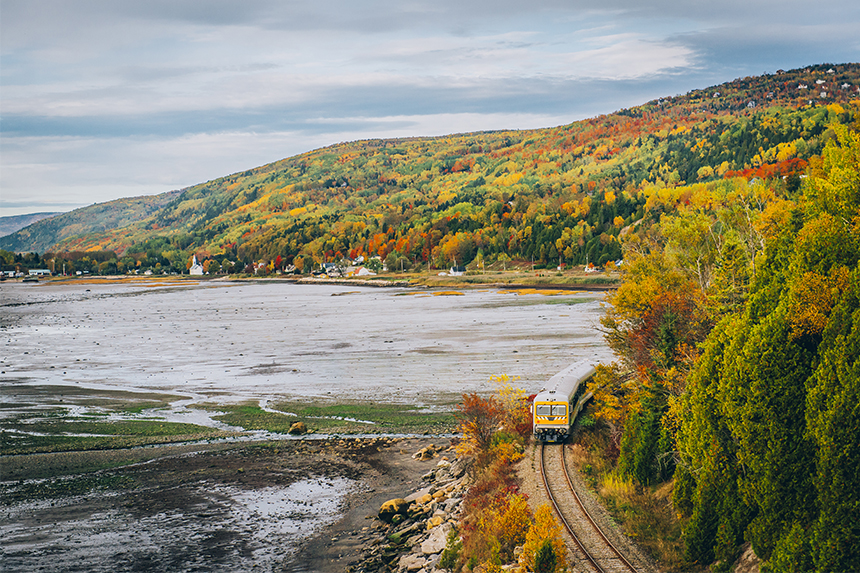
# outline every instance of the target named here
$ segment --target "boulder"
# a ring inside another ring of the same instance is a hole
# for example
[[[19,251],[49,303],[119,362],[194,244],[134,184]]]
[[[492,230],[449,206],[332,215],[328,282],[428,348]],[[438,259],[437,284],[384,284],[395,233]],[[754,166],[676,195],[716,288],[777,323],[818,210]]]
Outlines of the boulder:
[[[421,449],[412,456],[412,457],[421,461],[426,461],[432,459],[436,454],[435,448],[432,445]]]
[[[378,515],[381,520],[391,523],[393,519],[396,515],[404,515],[408,510],[411,503],[402,498],[397,498],[385,502],[381,506]]]
[[[435,516],[430,518],[426,521],[427,525],[427,529],[429,530],[438,526],[442,524],[444,520],[442,516]]]
[[[406,554],[401,557],[398,563],[398,569],[408,571],[417,571],[423,568],[426,562],[424,557],[413,554]]]
[[[307,433],[307,428],[304,422],[298,421],[291,425],[289,430],[289,434],[294,435],[301,435]]]
[[[417,501],[420,503],[427,503],[421,500],[425,495],[429,495],[431,491],[431,487],[427,487],[422,489],[414,492],[405,498],[409,502]]]
[[[421,545],[421,552],[426,555],[432,555],[437,554],[444,550],[447,544],[447,537],[452,527],[451,524],[446,523],[439,527],[434,528],[429,536]]]

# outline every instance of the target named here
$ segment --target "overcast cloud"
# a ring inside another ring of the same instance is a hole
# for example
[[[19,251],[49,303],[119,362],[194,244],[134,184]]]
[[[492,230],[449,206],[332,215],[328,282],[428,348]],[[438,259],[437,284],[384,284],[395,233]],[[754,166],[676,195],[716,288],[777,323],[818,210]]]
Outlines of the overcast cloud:
[[[491,129],[551,127],[745,76],[821,63],[860,61],[860,2],[836,0],[820,6],[798,1],[606,0],[459,1],[447,0],[356,1],[336,0],[77,1],[2,0],[0,18],[0,215],[71,209],[96,202],[181,188],[330,144],[357,139],[441,134]]]

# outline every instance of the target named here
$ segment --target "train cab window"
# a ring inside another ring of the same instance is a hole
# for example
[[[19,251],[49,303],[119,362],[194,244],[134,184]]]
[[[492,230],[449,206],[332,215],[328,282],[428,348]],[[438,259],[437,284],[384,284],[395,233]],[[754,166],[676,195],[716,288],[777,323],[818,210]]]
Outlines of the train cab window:
[[[552,407],[552,411],[551,415],[558,416],[564,416],[566,413],[566,406],[564,405],[553,405]]]
[[[547,404],[540,404],[536,406],[536,414],[540,416],[547,416],[551,415],[551,406]]]

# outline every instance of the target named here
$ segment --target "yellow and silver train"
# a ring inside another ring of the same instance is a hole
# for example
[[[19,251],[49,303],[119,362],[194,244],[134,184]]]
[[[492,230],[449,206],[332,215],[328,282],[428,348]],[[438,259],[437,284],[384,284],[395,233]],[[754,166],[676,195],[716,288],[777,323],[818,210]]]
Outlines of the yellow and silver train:
[[[592,392],[584,392],[585,387],[583,383],[595,373],[595,367],[588,361],[581,361],[575,363],[552,377],[536,395],[532,403],[533,425],[533,432],[536,439],[542,442],[563,442],[569,436],[572,425],[583,406],[592,396]]]

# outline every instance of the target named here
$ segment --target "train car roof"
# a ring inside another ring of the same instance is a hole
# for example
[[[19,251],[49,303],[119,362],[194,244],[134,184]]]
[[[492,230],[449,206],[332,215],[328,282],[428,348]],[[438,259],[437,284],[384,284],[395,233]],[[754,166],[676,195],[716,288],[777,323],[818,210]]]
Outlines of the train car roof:
[[[550,399],[550,396],[568,399],[576,390],[580,382],[593,375],[596,371],[594,366],[589,360],[583,360],[572,364],[567,368],[558,373],[548,380],[544,386],[538,393],[535,400],[541,400]]]

